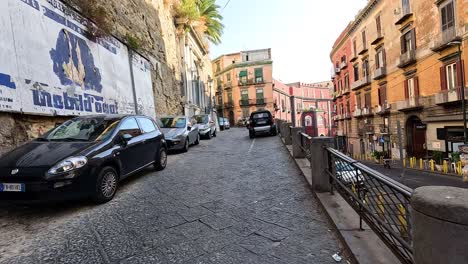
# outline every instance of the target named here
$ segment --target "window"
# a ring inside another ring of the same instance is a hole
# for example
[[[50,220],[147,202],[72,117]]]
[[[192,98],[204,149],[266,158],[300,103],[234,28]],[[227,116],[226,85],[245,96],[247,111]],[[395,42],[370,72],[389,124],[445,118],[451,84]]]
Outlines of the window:
[[[245,90],[241,90],[241,100],[244,101],[249,100],[249,94],[247,89],[243,89]]]
[[[281,108],[284,113],[286,109],[285,103],[285,100],[283,99],[281,99]]]
[[[216,72],[219,72],[221,70],[220,67],[220,62],[218,62],[220,61],[216,62]]]
[[[349,89],[349,75],[350,74],[346,73],[344,79],[344,85],[345,89]]]
[[[323,117],[320,115],[318,115],[317,122],[317,126],[319,127],[323,127],[324,123]]]
[[[385,50],[383,49],[379,49],[376,54],[375,59],[376,70],[377,69],[387,66],[386,65],[386,59]]]
[[[138,117],[137,119],[144,133],[148,133],[152,132],[156,130],[156,128],[152,120],[148,119],[149,118]]]
[[[362,34],[363,49],[364,50],[365,50],[367,46],[366,45],[367,42],[366,37],[366,31],[364,30],[363,29]]]
[[[357,47],[356,43],[357,43],[356,39],[353,39],[353,53],[356,58],[357,54]]]
[[[402,0],[402,10],[403,15],[408,14],[410,14],[411,10],[410,12],[410,5],[409,0]]]
[[[383,85],[379,87],[379,105],[382,106],[386,107],[387,103],[386,92],[386,85]]]
[[[360,65],[356,64],[353,66],[354,80],[355,82],[359,80],[359,66]]]
[[[360,94],[356,94],[356,96],[357,108],[360,109],[362,108],[362,102]]]
[[[129,119],[125,119],[121,124],[119,130],[119,134],[121,135],[128,134],[134,137],[141,135],[141,131],[135,118],[127,118]]]
[[[415,38],[415,29],[412,29],[402,35],[401,40],[401,54],[405,54],[405,53],[416,49]]]
[[[263,68],[256,68],[255,71],[255,82],[258,83],[262,83],[263,81]]]
[[[381,16],[380,14],[375,18],[377,33],[378,36],[382,36],[382,34],[381,29],[382,31],[381,24]]]
[[[369,92],[365,94],[365,107],[368,109],[372,108],[371,107],[371,96],[370,92]]]
[[[227,93],[228,103],[232,103],[232,92],[230,91]]]
[[[450,1],[445,4],[446,5],[441,6],[440,10],[441,16],[442,31],[446,31],[454,27],[454,22],[455,24],[454,17],[454,5],[453,1]]]
[[[302,110],[301,103],[297,103],[297,107],[296,111],[301,111]]]
[[[419,90],[418,77],[413,77],[411,78],[410,78],[405,81],[405,98],[408,99],[413,99],[419,96]]]
[[[368,65],[369,65],[368,59],[365,59],[363,62],[363,70],[362,68],[363,73],[363,77],[366,78],[368,77],[369,71]]]
[[[264,93],[263,88],[256,88],[256,98],[259,99],[263,99],[264,97]]]
[[[241,84],[246,84],[247,82],[247,70],[243,70],[239,72],[239,79]]]
[[[450,64],[445,66],[446,73],[446,77],[447,87],[449,90],[454,89],[456,88],[457,84],[457,76],[456,63],[452,63]]]
[[[226,77],[227,82],[231,82],[231,75],[232,74],[228,73],[227,72]]]

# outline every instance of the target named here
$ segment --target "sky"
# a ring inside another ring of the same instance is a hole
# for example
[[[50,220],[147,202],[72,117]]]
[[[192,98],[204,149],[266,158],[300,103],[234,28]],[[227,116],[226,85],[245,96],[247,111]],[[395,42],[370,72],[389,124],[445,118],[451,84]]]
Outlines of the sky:
[[[221,45],[212,46],[210,55],[213,59],[223,54],[238,52],[242,50],[272,48],[274,78],[286,83],[298,81],[308,83],[330,80],[332,66],[329,56],[333,44],[347,25],[364,6],[368,0],[229,0],[216,0],[221,9],[226,6],[222,13],[225,27]]]

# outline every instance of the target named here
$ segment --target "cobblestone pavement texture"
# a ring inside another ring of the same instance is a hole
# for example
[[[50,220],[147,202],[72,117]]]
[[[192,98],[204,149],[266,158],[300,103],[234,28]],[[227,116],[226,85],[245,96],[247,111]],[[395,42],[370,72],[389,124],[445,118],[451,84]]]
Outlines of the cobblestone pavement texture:
[[[215,263],[335,263],[331,256],[342,248],[325,215],[321,211],[308,186],[278,137],[263,137],[250,140],[246,129],[232,129],[219,134],[217,138],[203,141],[187,153],[170,155],[166,171],[158,172],[149,169],[122,183],[116,197],[109,203],[97,206],[87,202],[68,202],[57,204],[23,205],[0,204],[0,263]]]

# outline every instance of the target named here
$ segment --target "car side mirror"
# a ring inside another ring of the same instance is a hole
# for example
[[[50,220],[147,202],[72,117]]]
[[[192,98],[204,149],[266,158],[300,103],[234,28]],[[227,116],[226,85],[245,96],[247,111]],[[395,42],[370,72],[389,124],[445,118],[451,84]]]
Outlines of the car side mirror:
[[[128,141],[132,139],[132,136],[130,134],[126,133],[125,134],[121,134],[118,139],[118,144],[125,146],[127,145]]]
[[[192,126],[190,125],[188,125],[187,128],[188,131],[191,131],[192,130]]]

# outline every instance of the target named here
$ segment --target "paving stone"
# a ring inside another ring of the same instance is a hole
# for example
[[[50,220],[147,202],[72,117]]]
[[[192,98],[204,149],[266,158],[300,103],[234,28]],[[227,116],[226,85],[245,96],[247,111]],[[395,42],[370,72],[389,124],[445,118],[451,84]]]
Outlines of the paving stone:
[[[183,217],[186,221],[191,222],[192,222],[201,218],[205,216],[213,214],[213,212],[201,206],[197,206],[197,207],[188,208],[184,208],[184,209],[178,211],[177,213]]]
[[[182,263],[190,259],[195,258],[204,254],[206,252],[200,248],[198,244],[193,241],[186,241],[181,243],[160,247],[161,252],[165,255],[166,258],[169,263]]]
[[[219,230],[227,228],[232,226],[237,222],[229,216],[229,215],[221,213],[216,213],[218,214],[209,215],[204,217],[200,219],[200,221],[207,225],[216,230]]]

